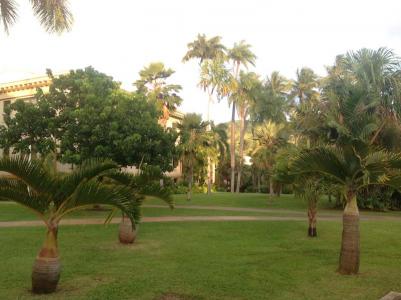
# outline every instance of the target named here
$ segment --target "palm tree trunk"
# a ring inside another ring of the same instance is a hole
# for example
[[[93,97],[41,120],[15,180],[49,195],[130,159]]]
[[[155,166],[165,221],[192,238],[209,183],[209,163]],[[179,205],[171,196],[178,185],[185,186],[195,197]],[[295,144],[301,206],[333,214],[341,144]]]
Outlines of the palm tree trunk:
[[[193,166],[191,163],[190,170],[189,183],[187,195],[187,201],[190,201],[192,197],[192,193],[193,177]]]
[[[239,164],[237,178],[237,183],[236,192],[239,193],[241,184],[241,177],[243,161],[244,143],[244,137],[246,128],[245,117],[246,113],[242,113],[244,114],[241,114],[240,127],[240,139],[239,160]]]
[[[232,111],[231,126],[230,130],[231,130],[230,142],[230,146],[231,172],[231,190],[230,188],[231,193],[235,193],[235,105],[236,104],[232,103]]]
[[[210,195],[211,193],[212,180],[211,171],[212,166],[210,165],[212,164],[211,160],[210,155],[208,155],[207,160],[208,165],[207,166],[207,194]],[[207,120],[209,123],[207,126],[207,131],[211,131],[210,118],[210,106],[212,102],[212,93],[208,90],[209,99],[208,100],[207,119]]]
[[[269,196],[272,197],[274,196],[274,189],[273,182],[273,178],[270,174],[269,179]]]
[[[257,175],[258,179],[257,177],[258,183],[258,191],[257,189],[258,193],[261,193],[261,175],[259,170]]]
[[[59,258],[57,243],[57,231],[58,229],[57,224],[51,224],[48,228],[46,239],[42,248],[35,260],[32,273],[32,292],[38,294],[47,293],[51,293],[55,291],[57,287],[59,281],[61,268]]]
[[[339,267],[339,273],[344,274],[357,274],[359,270],[360,252],[360,244],[359,221],[359,212],[356,197],[356,193],[348,190],[347,197],[347,202],[343,214],[343,224],[342,241],[340,258]]]
[[[123,215],[119,227],[119,239],[120,243],[125,244],[131,244],[133,243],[135,239],[137,234],[137,230],[136,228],[134,229],[132,225],[132,223],[130,219],[125,217],[124,213]]]
[[[314,199],[310,199],[308,202],[308,222],[309,220],[308,235],[310,237],[316,237],[317,235],[316,225],[317,221],[317,201]]]

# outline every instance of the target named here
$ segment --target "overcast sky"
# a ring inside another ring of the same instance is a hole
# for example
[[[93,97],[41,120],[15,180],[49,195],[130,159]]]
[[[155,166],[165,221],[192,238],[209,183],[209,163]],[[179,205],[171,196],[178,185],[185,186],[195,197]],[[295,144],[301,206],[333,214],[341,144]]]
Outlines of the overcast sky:
[[[230,47],[242,39],[252,45],[252,49],[258,58],[255,71],[263,77],[275,70],[292,79],[297,68],[305,66],[311,67],[320,75],[325,75],[324,66],[332,64],[336,55],[364,47],[375,48],[386,46],[401,55],[401,0],[366,1],[338,0],[331,1],[285,0],[275,1],[249,0],[245,1],[223,0],[184,1],[180,0],[142,0],[69,0],[75,21],[71,31],[60,36],[47,34],[32,15],[28,0],[18,0],[20,13],[18,23],[12,27],[9,35],[0,32],[0,83],[44,74],[46,67],[56,72],[85,67],[90,65],[122,82],[124,88],[131,89],[140,69],[152,61],[161,61],[176,71],[170,80],[183,86],[182,96],[184,101],[180,109],[185,112],[197,112],[206,115],[207,97],[197,87],[199,74],[196,62],[182,64],[181,60],[187,49],[187,43],[193,41],[198,33],[204,33],[209,36],[220,35],[226,46]],[[211,116],[218,122],[230,120],[230,114],[227,103],[214,104]]]

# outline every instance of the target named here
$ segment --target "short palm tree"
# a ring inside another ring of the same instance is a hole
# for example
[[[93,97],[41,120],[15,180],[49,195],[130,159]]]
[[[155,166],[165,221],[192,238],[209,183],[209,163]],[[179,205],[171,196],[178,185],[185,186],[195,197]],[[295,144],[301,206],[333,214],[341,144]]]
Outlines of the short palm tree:
[[[159,180],[163,178],[163,174],[158,166],[142,166],[139,174],[135,174],[124,172],[110,172],[103,177],[103,181],[124,186],[130,188],[132,206],[137,209],[136,217],[134,221],[122,210],[122,218],[119,227],[119,241],[123,244],[132,244],[136,239],[141,213],[140,208],[144,200],[148,197],[155,197],[165,201],[172,210],[174,208],[173,201],[171,197],[171,192],[169,188],[161,186]],[[116,207],[110,214],[107,219],[106,222],[110,221],[114,215],[116,211],[121,210]]]
[[[306,173],[323,175],[334,184],[338,186],[343,193],[346,204],[343,213],[343,227],[341,251],[338,271],[342,274],[357,274],[359,270],[360,253],[359,232],[359,213],[356,196],[358,191],[363,188],[370,185],[386,185],[399,188],[401,183],[400,176],[401,158],[401,154],[393,154],[382,150],[370,149],[365,146],[359,139],[343,147],[324,146],[305,150],[295,157],[292,163],[292,167],[295,173],[302,174]]]
[[[6,172],[11,175],[0,177],[0,201],[13,201],[31,210],[43,221],[47,229],[45,241],[35,261],[32,274],[32,289],[34,293],[49,293],[55,291],[60,277],[60,265],[58,243],[57,243],[59,223],[64,216],[73,211],[98,204],[111,205],[124,212],[134,224],[139,216],[139,207],[133,199],[132,190],[126,186],[103,183],[99,178],[110,172],[118,172],[118,166],[113,162],[97,160],[90,160],[67,175],[51,171],[42,163],[36,160],[29,160],[25,157],[16,156],[9,158],[5,157],[0,159],[0,171]]]
[[[34,14],[38,17],[41,24],[47,32],[54,33],[52,32],[60,33],[64,31],[69,30],[73,22],[73,18],[68,6],[68,0],[62,0],[52,1],[46,0],[30,0]],[[9,27],[14,24],[17,18],[17,4],[15,0],[0,0],[0,17],[4,27],[4,31],[9,32]]]

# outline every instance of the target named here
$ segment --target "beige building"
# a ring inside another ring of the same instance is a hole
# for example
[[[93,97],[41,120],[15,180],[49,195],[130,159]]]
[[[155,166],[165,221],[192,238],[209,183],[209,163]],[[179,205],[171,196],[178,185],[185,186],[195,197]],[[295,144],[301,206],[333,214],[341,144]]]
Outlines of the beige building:
[[[22,80],[5,83],[0,83],[0,125],[4,125],[4,120],[3,116],[5,107],[18,99],[22,99],[26,101],[35,101],[35,96],[37,88],[41,88],[45,93],[48,92],[51,80],[48,76],[41,76]],[[183,118],[184,114],[180,112],[177,111],[169,113],[169,117],[166,123],[167,128],[175,127]],[[180,163],[173,171],[168,173],[167,175],[173,178],[179,178],[182,173],[182,168]],[[131,168],[127,168],[127,171],[135,172],[135,168],[133,167]],[[60,165],[59,169],[65,169],[69,167]]]

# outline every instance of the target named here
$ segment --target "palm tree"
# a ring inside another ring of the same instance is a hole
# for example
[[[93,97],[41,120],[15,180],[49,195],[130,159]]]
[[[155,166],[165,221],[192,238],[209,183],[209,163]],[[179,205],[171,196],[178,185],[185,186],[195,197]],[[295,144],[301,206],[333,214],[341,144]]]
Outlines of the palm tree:
[[[239,163],[237,179],[237,183],[236,192],[239,193],[241,182],[241,177],[243,161],[244,149],[244,139],[247,125],[246,120],[249,114],[250,108],[255,102],[255,94],[258,88],[260,88],[260,82],[257,74],[251,72],[247,73],[241,72],[239,77],[238,86],[234,93],[230,96],[233,100],[238,108],[238,113],[240,120],[240,136]]]
[[[317,178],[312,176],[309,178],[305,179],[297,186],[296,191],[296,195],[303,199],[307,202],[308,212],[307,210],[308,220],[308,237],[317,237],[317,207],[318,201],[322,192],[320,185],[323,183]]]
[[[321,146],[305,150],[296,156],[293,166],[294,170],[300,174],[306,173],[324,175],[330,182],[334,183],[343,194],[346,204],[343,214],[343,234],[340,261],[339,272],[345,274],[356,274],[359,269],[359,214],[356,196],[358,191],[371,185],[388,185],[400,188],[399,175],[399,169],[401,165],[401,155],[393,154],[371,144],[371,140],[377,129],[377,116],[370,103],[366,103],[367,91],[357,86],[344,86],[344,94],[336,102],[337,110],[332,113],[326,122],[329,126],[329,137],[331,141],[331,146]]]
[[[275,155],[279,149],[281,147],[286,144],[286,140],[285,125],[281,123],[276,123],[269,121],[267,121],[255,127],[253,131],[254,135],[254,139],[257,141],[257,145],[253,151],[252,155],[252,159],[263,163],[263,167],[264,167],[268,174],[269,182],[269,191],[271,197],[274,193],[273,184],[273,167],[275,163]]]
[[[175,111],[182,102],[182,98],[178,94],[182,89],[181,85],[171,84],[167,84],[166,81],[175,71],[169,68],[166,68],[162,62],[154,62],[145,67],[139,72],[140,78],[134,84],[137,88],[137,90],[147,95],[148,99],[156,104],[162,114],[161,123],[166,130],[168,118],[171,111]]]
[[[216,59],[204,61],[201,67],[201,73],[199,85],[204,91],[206,91],[209,97],[207,113],[207,120],[208,124],[207,130],[211,131],[210,112],[210,107],[213,100],[213,94],[217,94],[218,98],[226,96],[228,90],[230,90],[230,86],[232,82],[230,74],[224,64],[225,60],[224,56],[220,55],[215,58]],[[210,156],[208,158],[208,194],[210,194],[211,190],[213,167]]]
[[[185,55],[181,61],[186,62],[192,59],[199,59],[199,65],[202,65],[203,61],[208,60],[212,60],[223,53],[226,49],[224,45],[221,44],[221,37],[217,36],[208,39],[205,34],[198,34],[197,39],[187,45],[188,49],[187,53]]]
[[[251,45],[242,40],[239,44],[235,43],[233,47],[228,50],[228,57],[233,63],[234,78],[237,82],[239,79],[239,73],[241,65],[245,66],[247,68],[249,64],[255,66],[256,55],[250,51]],[[236,104],[229,96],[229,102],[232,106],[232,110],[230,130],[230,151],[231,173],[231,193],[234,193],[235,189],[235,108]]]
[[[59,33],[70,30],[73,21],[73,17],[68,6],[68,0],[62,0],[52,1],[46,0],[30,0],[34,14],[37,16],[41,24],[48,33]],[[15,0],[0,0],[0,16],[6,33],[9,33],[9,27],[16,22],[18,14],[17,11],[17,4]]]
[[[180,142],[179,148],[181,152],[184,165],[184,170],[187,175],[188,181],[188,185],[187,200],[190,201],[192,197],[192,190],[194,178],[194,174],[196,166],[200,165],[201,167],[204,160],[205,152],[205,148],[207,141],[207,133],[206,129],[208,124],[202,121],[201,116],[197,114],[192,113],[190,114],[186,114],[184,118],[179,126]]]
[[[199,59],[199,65],[201,69],[201,79],[199,85],[202,89],[208,93],[207,123],[208,121],[210,124],[210,106],[212,102],[212,98],[213,92],[218,90],[223,79],[221,76],[225,73],[224,63],[225,57],[225,46],[221,44],[221,37],[216,36],[209,39],[203,34],[198,34],[197,39],[187,45],[188,50],[182,60],[184,63],[192,59]],[[210,175],[212,172],[211,158],[208,158],[208,194],[211,194],[211,189],[212,179]],[[207,129],[210,130],[210,125]]]
[[[291,94],[292,98],[297,98],[300,104],[302,104],[306,101],[312,101],[318,98],[319,94],[317,90],[319,86],[318,78],[316,74],[314,73],[312,69],[307,68],[303,68],[300,70],[298,69],[296,73],[297,79],[293,82],[293,86]]]
[[[155,197],[165,201],[172,210],[174,208],[173,199],[172,200],[170,190],[160,185],[160,181],[163,177],[160,167],[156,166],[147,165],[145,166],[141,166],[139,174],[134,174],[123,172],[113,172],[105,175],[104,180],[115,184],[121,184],[130,188],[131,190],[132,196],[131,200],[134,206],[140,208],[146,197]],[[119,241],[123,244],[132,244],[135,240],[137,233],[140,214],[137,214],[137,218],[133,224],[132,220],[122,211],[122,218],[119,227]],[[114,209],[107,218],[106,222],[110,221],[118,209]]]
[[[322,147],[304,150],[301,154],[296,157],[293,163],[293,167],[296,173],[300,174],[305,173],[320,174],[325,176],[342,190],[346,203],[343,213],[343,228],[341,249],[339,267],[338,271],[342,274],[357,274],[359,270],[360,253],[359,234],[359,212],[356,197],[358,191],[370,185],[387,185],[399,188],[401,183],[399,170],[401,166],[401,154],[394,154],[381,150],[369,150],[362,145],[358,145],[360,141],[356,141],[353,145],[346,146],[342,148]]]
[[[101,182],[100,177],[110,172],[117,172],[117,164],[108,161],[92,160],[87,162],[67,175],[49,171],[43,164],[36,160],[30,160],[25,157],[0,158],[0,171],[7,172],[10,176],[0,178],[0,201],[13,201],[28,208],[43,221],[47,229],[46,239],[35,261],[32,274],[32,292],[37,293],[51,293],[56,289],[60,275],[59,251],[57,242],[59,223],[64,216],[73,211],[98,204],[111,205],[124,212],[134,224],[139,218],[139,207],[133,196],[130,188],[122,185],[105,184]]]
[[[388,139],[391,135],[393,139],[401,134],[398,122],[401,111],[401,61],[392,51],[386,48],[380,48],[376,50],[368,49],[363,48],[355,52],[351,51],[343,55],[338,55],[334,66],[328,68],[328,75],[324,82],[323,96],[331,102],[335,102],[339,101],[346,96],[350,87],[357,88],[365,93],[365,98],[364,103],[370,105],[370,109],[376,111],[378,126],[375,133],[371,138],[370,144],[380,144],[389,149],[389,146],[399,144]],[[396,135],[393,131],[397,131]]]

